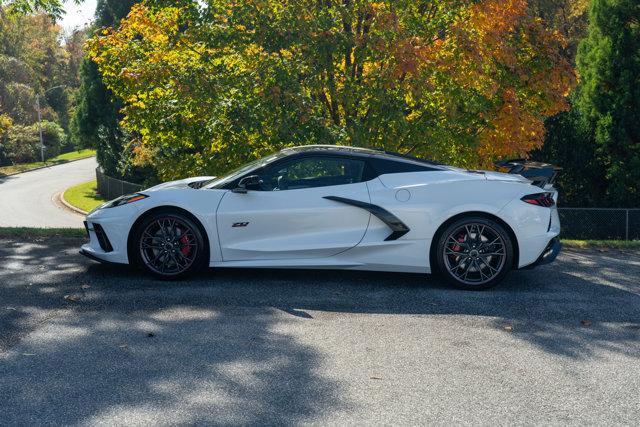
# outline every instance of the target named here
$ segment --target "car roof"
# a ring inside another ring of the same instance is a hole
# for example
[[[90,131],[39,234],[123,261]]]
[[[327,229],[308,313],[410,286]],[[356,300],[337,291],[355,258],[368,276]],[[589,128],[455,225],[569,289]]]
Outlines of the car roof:
[[[381,158],[388,160],[399,162],[414,162],[426,164],[433,166],[434,165],[445,166],[439,163],[415,157],[387,151],[380,149],[374,149],[359,147],[332,145],[306,145],[286,148],[281,151],[286,154],[295,154],[299,153],[312,154],[332,154],[350,156],[359,156]]]

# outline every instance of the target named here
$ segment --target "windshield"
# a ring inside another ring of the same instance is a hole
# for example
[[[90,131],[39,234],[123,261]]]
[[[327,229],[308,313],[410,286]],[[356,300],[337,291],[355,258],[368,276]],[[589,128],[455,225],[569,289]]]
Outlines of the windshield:
[[[286,156],[287,154],[282,151],[272,155],[252,161],[228,173],[222,177],[217,177],[204,184],[201,188],[221,188],[230,182],[254,170],[256,170],[274,161]]]

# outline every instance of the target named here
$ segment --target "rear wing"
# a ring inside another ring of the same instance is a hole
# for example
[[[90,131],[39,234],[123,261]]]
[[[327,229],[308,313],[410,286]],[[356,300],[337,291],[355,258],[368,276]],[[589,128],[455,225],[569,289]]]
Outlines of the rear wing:
[[[499,167],[501,171],[511,174],[518,174],[532,181],[534,185],[544,188],[548,184],[553,184],[558,174],[562,169],[562,168],[549,164],[545,163],[529,161],[525,159],[514,159],[495,162],[495,165]]]

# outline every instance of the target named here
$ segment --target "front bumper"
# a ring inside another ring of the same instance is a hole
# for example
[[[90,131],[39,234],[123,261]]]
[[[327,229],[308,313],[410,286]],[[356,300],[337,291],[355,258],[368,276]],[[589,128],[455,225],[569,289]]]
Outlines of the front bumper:
[[[80,252],[83,255],[95,260],[102,262],[118,264],[128,264],[127,247],[127,237],[124,231],[127,228],[123,227],[118,219],[104,218],[97,220],[89,218],[85,223],[85,228],[89,238],[89,242],[83,245]]]
[[[107,260],[99,257],[89,250],[84,248],[80,249],[79,254],[80,254],[90,259],[104,264],[111,265],[121,265],[123,264]]]
[[[552,262],[556,259],[562,248],[562,244],[558,237],[554,237],[549,243],[537,260],[533,263],[521,268],[524,269],[531,269],[544,264],[548,264]]]

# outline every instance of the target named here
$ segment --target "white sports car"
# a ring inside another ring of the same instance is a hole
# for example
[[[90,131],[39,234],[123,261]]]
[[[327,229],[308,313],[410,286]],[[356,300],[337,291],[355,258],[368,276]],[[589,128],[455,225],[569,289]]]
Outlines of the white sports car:
[[[248,164],[220,178],[200,177],[165,183],[106,203],[90,213],[84,222],[91,241],[81,247],[82,254],[99,261],[140,266],[155,276],[166,279],[183,277],[204,267],[319,268],[425,273],[438,272],[455,286],[467,289],[482,289],[498,284],[511,269],[529,267],[553,261],[560,250],[558,237],[560,226],[556,205],[557,193],[551,184],[558,170],[550,165],[519,160],[501,163],[510,173],[466,170],[387,152],[351,147],[314,145],[287,149]]]

